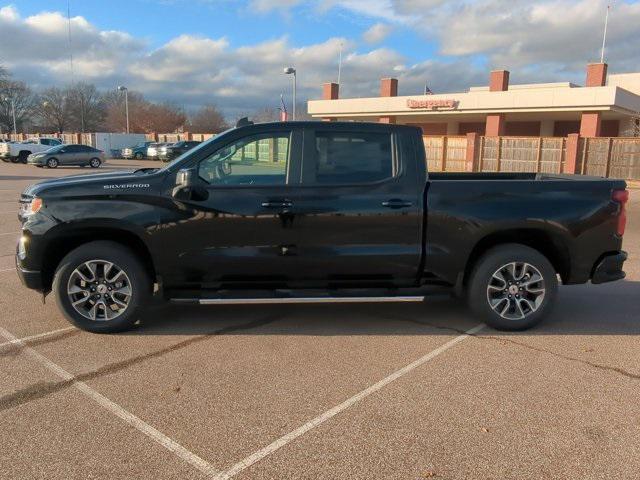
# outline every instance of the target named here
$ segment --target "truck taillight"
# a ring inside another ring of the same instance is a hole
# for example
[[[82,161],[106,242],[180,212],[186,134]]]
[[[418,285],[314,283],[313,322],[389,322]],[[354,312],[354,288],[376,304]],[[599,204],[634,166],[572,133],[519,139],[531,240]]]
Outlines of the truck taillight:
[[[629,198],[629,190],[614,190],[612,193],[612,200],[620,205],[618,214],[617,233],[619,236],[623,236],[625,231],[627,217],[626,214],[626,204]]]

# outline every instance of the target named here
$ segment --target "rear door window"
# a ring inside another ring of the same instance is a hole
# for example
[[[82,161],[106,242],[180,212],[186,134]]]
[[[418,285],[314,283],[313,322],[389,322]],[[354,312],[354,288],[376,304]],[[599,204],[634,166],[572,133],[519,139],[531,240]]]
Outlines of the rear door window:
[[[315,143],[317,158],[315,172],[315,183],[323,185],[360,184],[376,182],[392,178],[394,174],[394,166],[391,134],[387,132],[357,132],[317,131]]]

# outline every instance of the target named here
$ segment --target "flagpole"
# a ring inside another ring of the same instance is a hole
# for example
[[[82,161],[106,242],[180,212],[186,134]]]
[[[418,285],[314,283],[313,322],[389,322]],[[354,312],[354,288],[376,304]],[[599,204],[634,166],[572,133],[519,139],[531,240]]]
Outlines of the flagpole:
[[[343,45],[341,41],[339,47],[339,58],[338,73],[338,77],[337,81],[338,85],[340,85],[341,77],[342,57],[342,49]]]
[[[604,57],[606,41],[607,28],[608,24],[608,17],[609,15],[610,5],[607,5],[607,9],[606,12],[604,29],[602,46],[601,53],[601,62],[599,63],[604,63]]]

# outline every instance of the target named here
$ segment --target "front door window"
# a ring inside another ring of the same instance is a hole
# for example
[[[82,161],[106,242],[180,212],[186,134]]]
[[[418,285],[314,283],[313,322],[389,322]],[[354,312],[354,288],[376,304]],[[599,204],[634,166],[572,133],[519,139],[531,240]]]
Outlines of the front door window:
[[[287,164],[289,157],[290,133],[269,133],[253,135],[242,138],[216,151],[209,157],[200,162],[198,169],[198,176],[210,185],[284,185],[286,181]]]

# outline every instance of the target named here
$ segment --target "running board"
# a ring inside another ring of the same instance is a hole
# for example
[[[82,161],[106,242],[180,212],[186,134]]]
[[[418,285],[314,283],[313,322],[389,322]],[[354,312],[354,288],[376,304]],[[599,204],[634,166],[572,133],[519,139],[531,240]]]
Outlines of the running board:
[[[426,296],[398,296],[376,297],[303,297],[263,298],[206,298],[202,299],[194,298],[174,298],[170,301],[177,303],[196,303],[202,305],[257,304],[300,304],[323,303],[377,303],[400,302],[421,302],[425,300]]]

